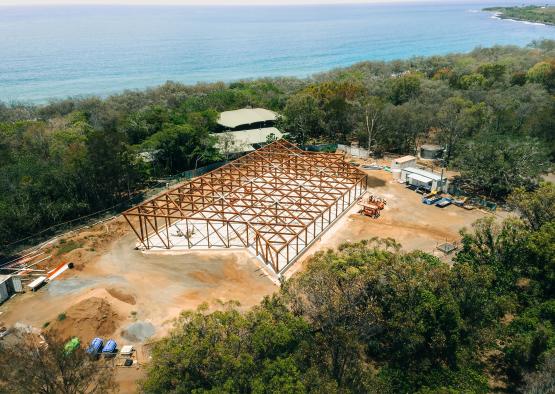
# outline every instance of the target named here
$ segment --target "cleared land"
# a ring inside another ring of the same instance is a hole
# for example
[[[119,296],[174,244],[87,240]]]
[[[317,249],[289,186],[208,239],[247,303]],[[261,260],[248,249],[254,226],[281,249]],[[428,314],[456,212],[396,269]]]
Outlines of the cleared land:
[[[265,296],[274,292],[278,287],[261,267],[261,262],[246,250],[237,249],[202,251],[191,250],[184,253],[147,254],[135,249],[136,237],[120,217],[69,238],[64,243],[51,246],[46,252],[55,255],[55,263],[70,261],[75,263],[77,269],[69,270],[37,292],[19,295],[0,306],[0,325],[10,327],[18,323],[41,328],[57,330],[66,336],[77,335],[85,342],[98,335],[113,338],[121,345],[131,343],[139,348],[139,361],[145,361],[149,342],[166,334],[172,325],[172,321],[182,310],[193,309],[206,301],[212,310],[222,307],[221,302],[236,300],[245,308],[255,305]],[[335,247],[345,241],[355,241],[375,237],[394,238],[407,250],[420,249],[449,259],[435,249],[438,244],[459,239],[459,230],[487,214],[479,210],[469,211],[453,206],[442,209],[421,204],[421,196],[393,180],[390,172],[368,171],[368,192],[387,199],[387,205],[377,220],[357,214],[359,207],[355,206],[303,254],[300,259],[285,275],[289,276],[302,269],[307,258],[317,251]],[[119,368],[117,376],[123,392],[134,392],[134,381],[141,376],[142,370]]]
[[[335,248],[344,242],[354,242],[374,237],[387,238],[392,238],[399,242],[404,250],[421,250],[435,255],[448,262],[451,258],[436,249],[438,245],[447,242],[457,242],[460,238],[459,231],[464,227],[470,227],[473,222],[484,216],[493,214],[478,210],[469,211],[452,205],[444,208],[422,204],[421,200],[422,196],[408,189],[403,185],[392,179],[392,175],[386,171],[378,170],[367,171],[368,177],[368,193],[387,199],[387,204],[379,218],[375,219],[358,214],[359,207],[355,206],[328,232],[317,242],[287,274],[287,277],[302,269],[303,263],[314,253],[318,251]]]

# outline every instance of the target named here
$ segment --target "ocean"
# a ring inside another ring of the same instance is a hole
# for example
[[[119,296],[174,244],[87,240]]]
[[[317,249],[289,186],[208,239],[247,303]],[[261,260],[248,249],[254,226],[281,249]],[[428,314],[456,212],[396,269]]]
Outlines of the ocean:
[[[522,46],[541,38],[555,39],[555,27],[514,21],[497,19],[490,13],[480,11],[483,7],[502,4],[497,1],[486,3],[425,3],[316,6],[252,6],[234,7],[212,6],[68,6],[0,7],[0,101],[37,103],[78,95],[108,95],[128,89],[138,89],[158,85],[169,80],[190,83],[206,81],[228,81],[266,76],[305,76],[365,60],[388,60],[465,51],[481,46],[514,44]]]

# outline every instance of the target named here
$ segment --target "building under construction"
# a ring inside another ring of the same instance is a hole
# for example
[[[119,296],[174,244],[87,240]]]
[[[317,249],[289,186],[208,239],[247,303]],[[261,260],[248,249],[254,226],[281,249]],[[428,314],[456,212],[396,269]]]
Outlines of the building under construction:
[[[281,273],[293,262],[344,212],[366,192],[367,180],[365,173],[344,161],[343,154],[304,151],[284,140],[279,140],[229,163],[211,172],[180,185],[125,212],[124,216],[140,241],[139,246],[145,249],[171,249],[246,248],[261,259],[276,273]]]

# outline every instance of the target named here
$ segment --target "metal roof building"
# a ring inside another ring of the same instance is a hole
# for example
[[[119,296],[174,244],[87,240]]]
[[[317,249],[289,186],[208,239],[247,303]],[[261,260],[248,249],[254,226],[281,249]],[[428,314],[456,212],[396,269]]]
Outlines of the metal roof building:
[[[268,142],[268,137],[272,135],[277,139],[282,138],[282,134],[274,125],[278,115],[273,111],[261,108],[244,108],[242,109],[222,112],[219,117],[218,122],[220,132],[210,134],[217,139],[216,147],[222,152],[229,154],[239,154],[253,151]]]
[[[277,114],[273,111],[261,108],[246,108],[242,109],[222,112],[219,117],[218,124],[226,128],[233,129],[240,126],[256,124],[258,123],[275,122],[277,118]]]
[[[430,190],[446,191],[448,182],[446,178],[438,174],[429,171],[414,167],[407,167],[402,169],[401,170],[401,180],[415,186]]]
[[[304,151],[284,140],[278,140],[229,163],[209,173],[182,184],[127,211],[123,214],[139,240],[139,247],[145,249],[170,249],[245,248],[258,257],[275,273],[282,273],[325,231],[367,191],[367,177],[364,172],[344,161],[343,154]]]

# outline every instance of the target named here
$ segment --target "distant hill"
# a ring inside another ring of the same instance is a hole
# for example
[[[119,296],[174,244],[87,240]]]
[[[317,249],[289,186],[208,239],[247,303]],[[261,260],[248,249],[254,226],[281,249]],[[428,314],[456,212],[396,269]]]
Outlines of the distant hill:
[[[532,6],[514,7],[491,7],[482,9],[485,11],[497,12],[499,17],[503,19],[510,19],[533,22],[537,22],[546,24],[555,25],[555,6],[540,6],[530,5]]]

